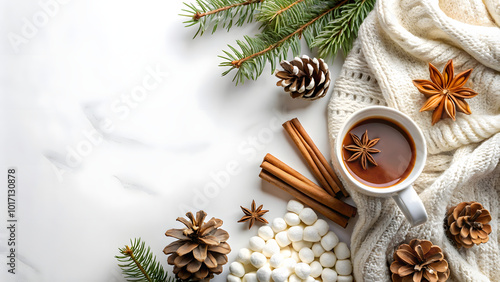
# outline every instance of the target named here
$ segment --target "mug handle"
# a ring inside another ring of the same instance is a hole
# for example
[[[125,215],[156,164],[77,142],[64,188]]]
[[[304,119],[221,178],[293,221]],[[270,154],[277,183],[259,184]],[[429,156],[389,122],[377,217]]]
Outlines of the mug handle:
[[[397,204],[412,227],[425,223],[427,221],[428,217],[423,203],[418,195],[411,185],[410,186],[398,192],[393,198]]]

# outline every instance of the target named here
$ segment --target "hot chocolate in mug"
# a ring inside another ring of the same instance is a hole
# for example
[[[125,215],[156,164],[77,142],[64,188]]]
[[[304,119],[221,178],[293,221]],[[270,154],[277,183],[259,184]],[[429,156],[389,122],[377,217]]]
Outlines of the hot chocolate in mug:
[[[367,195],[377,197],[392,197],[412,226],[418,225],[427,221],[427,215],[424,205],[412,186],[424,168],[427,154],[425,139],[420,129],[409,117],[397,110],[382,106],[371,106],[360,110],[352,114],[343,124],[335,141],[333,162],[343,179],[351,183],[356,190]]]

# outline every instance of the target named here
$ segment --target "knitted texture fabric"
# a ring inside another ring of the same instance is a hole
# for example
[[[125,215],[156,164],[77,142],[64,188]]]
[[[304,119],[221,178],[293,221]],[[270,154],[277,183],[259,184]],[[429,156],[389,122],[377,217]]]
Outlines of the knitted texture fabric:
[[[411,228],[392,198],[375,198],[361,194],[353,190],[351,184],[344,182],[358,208],[359,217],[353,232],[351,243],[355,277],[357,281],[389,281],[392,255],[399,244],[408,242],[414,238],[429,240],[443,249],[451,271],[450,281],[498,281],[500,274],[500,244],[499,239],[500,201],[500,4],[497,0],[378,0],[374,9],[361,26],[357,39],[334,86],[328,109],[328,122],[330,141],[333,145],[339,129],[347,117],[356,110],[371,105],[384,105],[398,109],[412,118],[422,130],[427,141],[428,155],[424,171],[413,186],[422,200],[430,218],[425,224]],[[431,126],[431,112],[418,112],[426,99],[411,82],[415,79],[429,79],[428,61],[441,70],[449,59],[453,59],[455,74],[474,67],[468,86],[480,94],[468,101],[472,110],[472,115],[457,113],[456,121],[445,119]],[[446,236],[443,224],[447,208],[464,201],[477,201],[490,211],[492,216],[492,231],[489,242],[467,249],[457,249]]]

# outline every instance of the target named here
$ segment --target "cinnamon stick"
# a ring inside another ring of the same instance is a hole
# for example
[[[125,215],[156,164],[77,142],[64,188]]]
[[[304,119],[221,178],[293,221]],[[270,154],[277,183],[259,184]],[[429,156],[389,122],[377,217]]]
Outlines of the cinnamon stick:
[[[292,140],[295,144],[311,169],[313,174],[320,183],[322,187],[329,187],[329,184],[321,173],[317,165],[314,161],[311,156],[308,152],[305,146],[301,141],[299,136],[295,130],[294,129],[291,122],[289,121],[288,121],[283,124],[284,130],[288,133]]]
[[[273,165],[266,161],[261,164],[261,168],[273,175],[282,181],[286,183],[296,190],[304,194],[318,202],[347,217],[355,216],[356,212],[356,208],[332,196],[327,193],[320,187],[315,184],[309,185],[301,180]]]
[[[282,181],[265,170],[261,170],[259,177],[285,191],[290,194],[298,200],[302,202],[326,217],[344,228],[348,225],[348,218],[339,214],[327,207],[296,190],[292,187],[286,183]]]
[[[324,190],[334,197],[337,197],[337,193],[338,193],[342,192],[340,190],[331,177],[326,169],[320,161],[313,150],[312,149],[307,143],[303,137],[302,137],[294,126],[292,126],[292,127],[298,135],[301,141],[314,162],[317,166],[321,174],[325,179],[327,183],[327,185],[323,187]]]
[[[312,186],[317,185],[309,179],[298,172],[277,158],[272,155],[268,153],[264,158],[264,162],[267,162],[280,169],[295,177]]]
[[[317,147],[311,138],[305,130],[297,118],[290,120],[294,126],[299,133],[314,152],[317,157],[327,171],[329,175],[325,178],[330,184],[332,178],[336,185],[340,189],[343,195],[347,197],[349,196],[342,183],[335,173],[333,169],[324,156]]]

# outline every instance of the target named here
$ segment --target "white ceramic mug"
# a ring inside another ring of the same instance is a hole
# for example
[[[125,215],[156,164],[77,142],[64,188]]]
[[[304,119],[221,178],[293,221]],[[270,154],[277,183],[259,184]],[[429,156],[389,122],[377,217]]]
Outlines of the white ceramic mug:
[[[343,179],[353,183],[356,190],[364,194],[376,197],[392,197],[400,208],[412,227],[426,222],[428,218],[424,205],[418,195],[413,188],[412,185],[421,173],[425,164],[427,152],[425,139],[419,127],[406,115],[399,111],[392,108],[381,106],[371,106],[360,110],[352,114],[343,124],[335,141],[334,149],[335,155],[334,160],[334,164],[341,175]],[[362,183],[355,179],[348,171],[342,158],[343,140],[346,135],[353,126],[360,121],[370,118],[378,118],[387,119],[402,127],[407,131],[414,141],[416,152],[415,162],[412,170],[408,176],[403,180],[395,185],[384,188],[375,188]]]

